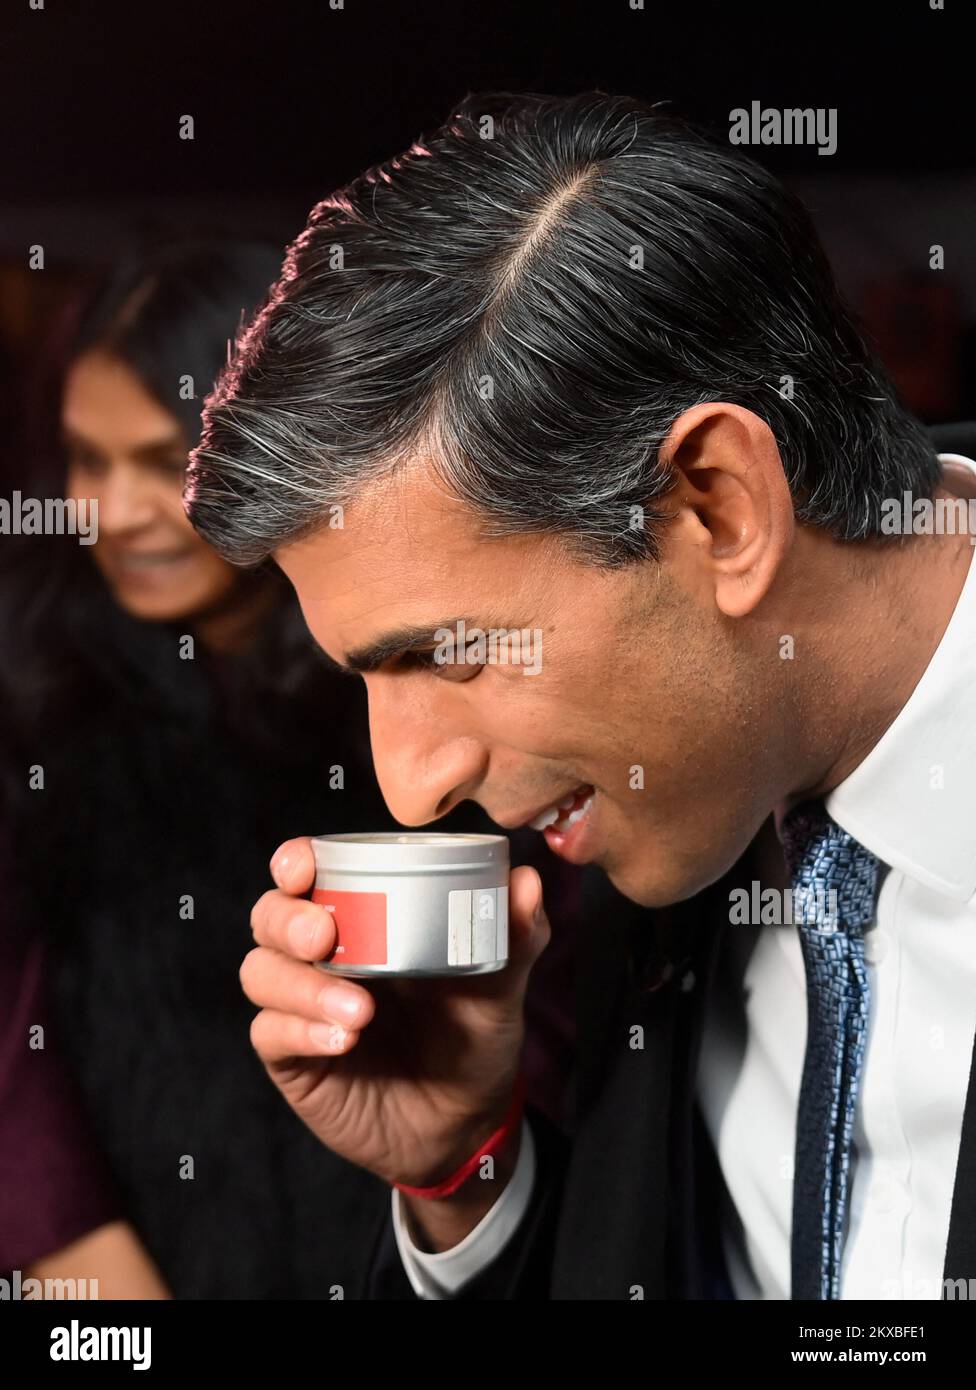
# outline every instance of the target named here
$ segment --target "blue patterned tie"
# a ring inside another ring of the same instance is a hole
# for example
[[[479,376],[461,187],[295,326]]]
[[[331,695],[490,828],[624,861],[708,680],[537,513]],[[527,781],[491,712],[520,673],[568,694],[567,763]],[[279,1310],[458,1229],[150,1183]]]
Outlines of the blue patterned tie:
[[[797,806],[784,820],[780,833],[793,887],[793,918],[798,928],[806,973],[808,1016],[807,1039],[797,1118],[791,1245],[792,1299],[838,1300],[846,1213],[851,1175],[851,1142],[869,1012],[869,985],[864,958],[864,930],[874,918],[879,860],[830,819],[820,801]]]

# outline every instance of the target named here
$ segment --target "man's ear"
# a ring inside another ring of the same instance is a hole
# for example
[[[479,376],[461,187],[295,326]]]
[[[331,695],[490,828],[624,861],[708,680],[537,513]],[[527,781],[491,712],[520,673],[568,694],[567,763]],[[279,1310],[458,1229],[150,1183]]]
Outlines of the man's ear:
[[[676,507],[668,537],[676,543],[683,539],[698,548],[697,563],[707,566],[709,580],[714,586],[716,604],[728,617],[741,617],[753,610],[769,589],[793,540],[795,527],[793,504],[776,441],[769,426],[751,411],[727,402],[710,402],[689,409],[676,419],[662,447],[662,458],[676,476],[675,490],[668,499]]]

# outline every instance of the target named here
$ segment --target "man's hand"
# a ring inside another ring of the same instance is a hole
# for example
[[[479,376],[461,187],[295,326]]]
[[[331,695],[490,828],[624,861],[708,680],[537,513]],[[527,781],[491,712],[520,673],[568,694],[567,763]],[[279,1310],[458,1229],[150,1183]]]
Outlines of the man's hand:
[[[426,1187],[446,1177],[500,1125],[511,1101],[524,1037],[523,1002],[530,969],[550,939],[538,875],[531,867],[514,870],[510,882],[509,963],[503,970],[485,975],[371,981],[369,990],[354,980],[325,973],[312,963],[328,956],[335,943],[335,921],[327,909],[302,897],[314,885],[315,867],[309,839],[286,841],[271,860],[276,888],[264,894],[253,910],[251,924],[257,946],[244,959],[239,976],[246,994],[261,1010],[252,1022],[251,1039],[271,1077],[293,1109],[325,1145],[386,1181]],[[501,1182],[466,1182],[455,1199],[407,1204],[433,1244],[441,1249],[457,1242],[493,1204],[508,1177],[517,1151],[508,1150]]]

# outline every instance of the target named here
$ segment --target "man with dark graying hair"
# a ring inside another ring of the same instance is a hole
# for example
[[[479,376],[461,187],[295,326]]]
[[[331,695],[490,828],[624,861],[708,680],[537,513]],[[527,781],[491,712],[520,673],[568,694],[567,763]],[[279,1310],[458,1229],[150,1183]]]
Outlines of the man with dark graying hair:
[[[186,491],[191,520],[220,554],[246,565],[273,555],[294,584],[311,632],[331,661],[366,678],[376,770],[390,809],[405,826],[425,826],[470,797],[506,829],[533,823],[557,855],[594,868],[578,980],[579,1063],[569,1135],[518,1101],[525,979],[550,935],[533,869],[511,876],[510,966],[477,978],[396,981],[375,990],[316,969],[336,942],[332,915],[305,899],[315,873],[308,840],[286,842],[271,862],[276,887],[257,903],[241,982],[258,1007],[251,1039],[281,1092],[322,1142],[392,1185],[391,1213],[363,1295],[375,1298],[939,1298],[976,1274],[976,1088],[970,1080],[976,1022],[976,579],[969,534],[888,534],[892,499],[934,501],[972,490],[963,427],[937,444],[904,409],[838,292],[806,211],[775,179],[739,152],[636,100],[589,93],[574,97],[469,97],[437,133],[318,204],[208,404]],[[440,660],[437,642],[461,625],[541,634],[537,673],[498,660]]]

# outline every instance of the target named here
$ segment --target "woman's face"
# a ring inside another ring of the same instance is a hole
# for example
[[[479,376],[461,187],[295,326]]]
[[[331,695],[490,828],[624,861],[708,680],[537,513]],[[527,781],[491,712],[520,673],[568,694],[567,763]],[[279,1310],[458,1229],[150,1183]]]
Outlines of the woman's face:
[[[190,526],[182,506],[182,490],[189,446],[178,421],[148,393],[133,370],[119,359],[94,350],[81,356],[68,372],[62,404],[62,432],[68,460],[67,495],[97,499],[97,540],[92,548],[96,562],[119,605],[139,619],[161,621],[180,619],[208,608],[233,588],[238,573],[215,553]]]

